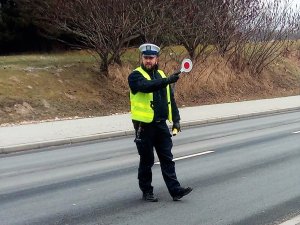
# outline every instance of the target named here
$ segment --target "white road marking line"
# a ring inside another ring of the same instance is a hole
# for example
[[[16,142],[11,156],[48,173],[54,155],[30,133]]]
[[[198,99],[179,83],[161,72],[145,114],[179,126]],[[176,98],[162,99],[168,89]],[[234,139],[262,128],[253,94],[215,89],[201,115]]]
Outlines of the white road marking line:
[[[297,131],[292,133],[296,134],[300,133],[300,131]]]
[[[175,161],[179,160],[193,157],[207,154],[214,153],[214,151],[206,151],[204,152],[198,153],[190,155],[185,156],[181,157],[175,158],[172,160]],[[160,164],[160,162],[156,162],[153,164],[158,165]]]

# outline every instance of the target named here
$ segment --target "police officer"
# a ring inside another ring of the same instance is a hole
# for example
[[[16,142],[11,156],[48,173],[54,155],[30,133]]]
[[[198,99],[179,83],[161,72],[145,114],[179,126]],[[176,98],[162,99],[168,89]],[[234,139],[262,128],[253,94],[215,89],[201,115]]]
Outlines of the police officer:
[[[167,78],[162,70],[158,70],[158,56],[160,49],[157,45],[147,43],[140,46],[139,49],[142,54],[142,64],[131,73],[128,78],[128,82],[131,90],[130,95],[132,121],[135,129],[136,136],[135,140],[140,159],[138,174],[139,186],[143,194],[143,199],[147,201],[155,202],[159,199],[153,194],[152,177],[152,167],[154,164],[154,157],[153,146],[157,153],[160,163],[162,174],[168,190],[174,201],[178,200],[192,191],[190,187],[185,188],[180,186],[176,176],[175,165],[171,151],[173,145],[170,132],[166,122],[167,119],[174,124],[172,128],[180,131],[180,117],[179,113],[170,84],[177,82],[180,72],[175,73]]]

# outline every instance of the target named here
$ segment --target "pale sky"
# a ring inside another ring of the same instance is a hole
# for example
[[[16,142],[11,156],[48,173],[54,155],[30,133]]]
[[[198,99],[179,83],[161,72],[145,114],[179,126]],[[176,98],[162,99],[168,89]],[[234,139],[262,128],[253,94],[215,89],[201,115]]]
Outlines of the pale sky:
[[[293,8],[296,7],[297,4],[299,8],[300,4],[300,0],[293,0],[292,5]]]
[[[287,0],[289,3],[291,7],[291,8],[296,9],[298,9],[299,11],[300,7],[300,0]],[[273,0],[264,0],[262,1],[269,2],[273,2]],[[281,0],[282,4],[285,0]]]
[[[296,9],[296,7],[299,11],[300,7],[300,0],[288,0],[292,8]],[[264,0],[267,2],[273,2],[273,0]],[[284,0],[281,1],[284,2]]]

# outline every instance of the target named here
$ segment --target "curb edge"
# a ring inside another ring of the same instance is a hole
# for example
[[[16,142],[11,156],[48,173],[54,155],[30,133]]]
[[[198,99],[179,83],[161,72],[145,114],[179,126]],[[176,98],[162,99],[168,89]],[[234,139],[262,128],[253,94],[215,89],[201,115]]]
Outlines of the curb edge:
[[[122,131],[103,133],[95,134],[86,136],[66,138],[64,139],[53,140],[42,142],[32,143],[5,147],[0,145],[0,154],[6,154],[23,151],[30,150],[34,150],[42,148],[72,144],[100,140],[104,139],[122,137],[123,137],[135,134],[133,130],[126,130]],[[183,127],[190,127],[208,124],[213,123],[218,123],[226,121],[232,121],[240,119],[247,118],[256,117],[266,115],[279,114],[287,112],[295,111],[300,109],[300,107],[293,107],[295,108],[282,109],[278,109],[261,112],[257,112],[240,115],[229,115],[229,116],[213,118],[204,120],[183,122],[181,125]]]

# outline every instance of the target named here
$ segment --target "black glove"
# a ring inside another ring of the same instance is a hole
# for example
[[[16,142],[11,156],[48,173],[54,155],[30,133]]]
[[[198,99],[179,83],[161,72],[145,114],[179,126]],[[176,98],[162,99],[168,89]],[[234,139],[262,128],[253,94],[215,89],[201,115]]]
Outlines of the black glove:
[[[169,84],[177,82],[179,78],[179,74],[182,72],[179,71],[174,73],[173,74],[166,78],[167,79],[167,83]]]
[[[181,131],[180,124],[179,120],[178,122],[174,122],[172,128],[172,132],[174,137],[178,132],[180,132]]]

